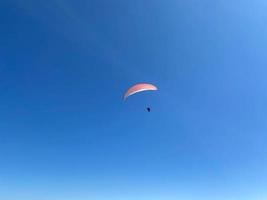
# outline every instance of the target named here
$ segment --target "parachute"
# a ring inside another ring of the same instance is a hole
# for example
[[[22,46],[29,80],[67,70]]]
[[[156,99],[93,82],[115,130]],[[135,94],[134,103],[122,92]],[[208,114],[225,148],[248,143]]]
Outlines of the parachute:
[[[137,93],[144,91],[154,91],[159,89],[154,85],[146,83],[139,83],[141,84],[137,84],[129,88],[124,95],[124,100],[125,100],[130,96]]]

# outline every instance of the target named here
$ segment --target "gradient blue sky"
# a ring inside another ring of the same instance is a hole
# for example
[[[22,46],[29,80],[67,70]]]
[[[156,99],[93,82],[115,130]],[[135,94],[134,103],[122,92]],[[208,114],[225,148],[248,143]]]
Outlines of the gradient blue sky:
[[[267,2],[263,0],[185,0],[136,0],[132,1],[118,0],[109,1],[97,0],[48,0],[44,1],[28,0],[0,0],[0,199],[7,200],[163,200],[260,200],[267,199],[267,68]],[[135,82],[151,82],[159,87],[160,91],[135,95],[126,103],[122,101],[123,92]],[[144,111],[147,105],[152,106],[151,114]]]

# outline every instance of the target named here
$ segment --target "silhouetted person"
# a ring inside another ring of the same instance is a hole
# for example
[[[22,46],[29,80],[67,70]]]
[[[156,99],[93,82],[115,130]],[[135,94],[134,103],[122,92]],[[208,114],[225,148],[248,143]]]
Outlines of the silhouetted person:
[[[147,106],[147,111],[150,112],[152,110],[148,107]]]

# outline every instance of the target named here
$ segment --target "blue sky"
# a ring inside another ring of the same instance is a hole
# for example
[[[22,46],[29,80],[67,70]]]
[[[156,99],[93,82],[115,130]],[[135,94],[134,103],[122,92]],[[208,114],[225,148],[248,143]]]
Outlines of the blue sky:
[[[267,198],[266,186],[267,182],[267,78],[266,58],[267,42],[267,4],[264,0],[204,1],[190,0],[185,1],[171,0],[167,1],[153,0],[144,1],[58,0],[37,1],[33,0],[1,0],[0,5],[0,90],[0,199],[11,200],[17,199],[24,200],[83,200],[87,199],[102,200],[106,199],[123,200],[178,200],[230,200],[262,200]],[[134,95],[126,102],[122,102],[122,95],[129,86],[139,82],[149,82],[158,86],[159,91]],[[151,106],[152,113],[145,112],[146,106]]]

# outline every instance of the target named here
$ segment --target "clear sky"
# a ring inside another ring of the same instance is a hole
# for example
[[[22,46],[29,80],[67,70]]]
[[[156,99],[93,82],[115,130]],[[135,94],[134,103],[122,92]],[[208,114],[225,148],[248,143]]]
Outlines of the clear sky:
[[[146,0],[111,0],[48,0],[44,1],[28,0],[0,0],[0,183],[0,199],[9,200],[176,200],[267,200],[267,65],[267,0]],[[129,98],[127,102],[122,101],[123,92],[133,83],[148,82],[158,85],[159,91],[137,94]],[[145,106],[151,106],[152,112],[146,112]]]

